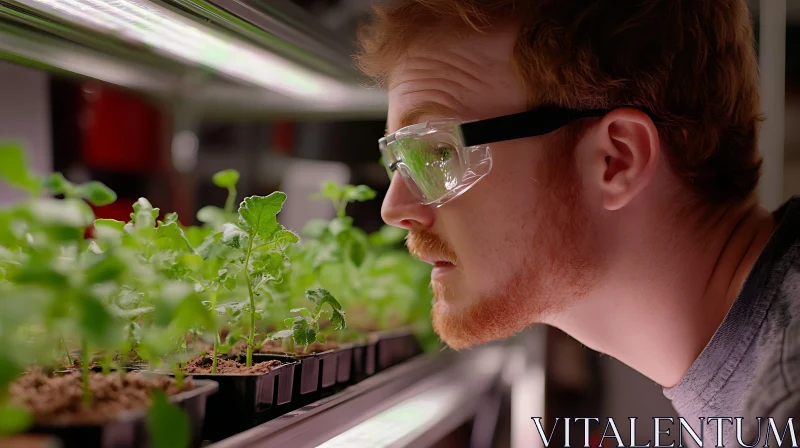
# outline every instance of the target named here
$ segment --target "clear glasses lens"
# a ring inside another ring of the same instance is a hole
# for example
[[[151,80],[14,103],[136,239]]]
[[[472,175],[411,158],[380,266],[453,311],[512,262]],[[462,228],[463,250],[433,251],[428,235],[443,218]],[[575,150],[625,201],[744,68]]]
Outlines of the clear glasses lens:
[[[456,122],[434,122],[411,126],[379,141],[383,163],[390,177],[396,172],[400,174],[410,191],[424,204],[442,204],[466,191],[491,170],[491,156],[487,146],[466,148],[462,146]]]
[[[404,172],[414,181],[425,202],[432,202],[442,198],[458,186],[463,176],[463,167],[458,153],[454,145],[432,139],[408,137],[397,140],[393,146],[393,152],[404,168]]]

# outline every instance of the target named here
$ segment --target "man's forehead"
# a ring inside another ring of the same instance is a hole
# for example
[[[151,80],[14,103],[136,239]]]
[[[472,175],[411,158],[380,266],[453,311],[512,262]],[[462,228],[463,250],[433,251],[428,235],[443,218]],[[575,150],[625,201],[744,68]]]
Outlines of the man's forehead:
[[[387,129],[387,134],[411,125],[426,121],[440,120],[446,118],[461,118],[458,113],[449,107],[432,101],[427,101],[411,105],[400,113],[400,117],[397,123],[397,129]]]
[[[449,36],[435,45],[419,43],[410,45],[404,56],[398,60],[388,79],[390,111],[387,132],[394,132],[406,126],[422,122],[450,118],[465,120],[481,119],[503,114],[516,112],[525,107],[525,96],[512,64],[513,46],[516,37],[511,28],[500,31],[464,37]]]

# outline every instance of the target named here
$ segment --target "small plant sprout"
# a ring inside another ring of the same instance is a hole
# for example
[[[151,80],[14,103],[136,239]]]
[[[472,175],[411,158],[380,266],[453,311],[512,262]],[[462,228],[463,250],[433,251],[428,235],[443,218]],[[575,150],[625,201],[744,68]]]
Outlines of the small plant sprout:
[[[363,202],[376,198],[376,191],[365,185],[346,185],[340,186],[333,182],[329,181],[322,184],[319,196],[326,198],[333,204],[337,217],[342,218],[346,216],[346,208],[349,203],[356,202]]]
[[[88,381],[92,348],[115,349],[120,338],[116,317],[109,311],[108,298],[127,271],[127,267],[116,250],[103,251],[84,238],[86,231],[94,222],[94,214],[85,201],[97,206],[106,205],[116,200],[116,195],[103,184],[94,181],[76,186],[58,173],[42,178],[29,173],[23,152],[19,146],[0,146],[0,160],[6,163],[0,171],[0,175],[10,184],[28,190],[33,197],[5,212],[12,222],[13,232],[4,235],[0,243],[12,264],[4,275],[11,288],[10,293],[40,297],[39,313],[44,314],[42,325],[46,332],[42,337],[55,347],[64,345],[62,334],[77,335],[80,341],[84,404],[90,404],[91,398]],[[53,194],[64,195],[64,200],[35,197],[44,188]]]
[[[281,340],[291,337],[295,345],[304,347],[302,353],[307,353],[309,346],[315,342],[323,343],[327,340],[325,334],[320,331],[320,319],[324,317],[325,305],[329,305],[330,311],[329,319],[333,332],[346,329],[345,313],[340,304],[324,287],[306,291],[306,298],[315,305],[311,311],[304,307],[294,309],[290,311],[301,315],[285,319],[284,323],[289,329],[276,332],[266,340]]]
[[[198,211],[197,216],[199,221],[216,230],[221,230],[223,225],[230,222],[235,222],[237,217],[235,208],[237,193],[237,184],[240,178],[239,172],[233,169],[229,169],[215,173],[212,178],[212,182],[218,187],[226,189],[228,193],[224,208],[208,205],[203,207]]]
[[[216,173],[212,178],[212,182],[218,187],[227,189],[228,193],[224,209],[225,213],[229,215],[233,213],[237,194],[236,186],[240,177],[239,171],[232,169],[228,169]]]
[[[281,192],[276,192],[266,196],[252,196],[244,199],[239,208],[239,224],[225,223],[221,241],[240,252],[242,259],[240,269],[246,287],[249,301],[247,308],[250,317],[248,328],[246,366],[251,368],[256,329],[255,324],[257,316],[256,297],[267,283],[278,280],[285,258],[285,251],[288,246],[297,242],[299,237],[278,223],[277,217],[287,196]]]

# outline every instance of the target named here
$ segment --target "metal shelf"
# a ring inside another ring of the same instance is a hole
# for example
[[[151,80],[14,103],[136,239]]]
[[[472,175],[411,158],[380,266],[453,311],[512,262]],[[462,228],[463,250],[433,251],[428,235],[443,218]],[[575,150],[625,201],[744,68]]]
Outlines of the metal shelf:
[[[428,446],[474,417],[487,402],[487,398],[501,378],[509,348],[500,344],[462,353],[448,352],[421,356],[380,373],[333,395],[210,446],[217,448],[288,446],[299,448],[312,447],[370,446],[374,447],[407,446]]]

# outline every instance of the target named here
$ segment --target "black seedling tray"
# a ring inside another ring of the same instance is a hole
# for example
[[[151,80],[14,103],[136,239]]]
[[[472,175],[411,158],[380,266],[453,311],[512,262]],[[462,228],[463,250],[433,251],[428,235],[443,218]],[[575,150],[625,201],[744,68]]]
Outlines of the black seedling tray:
[[[352,349],[351,376],[351,380],[356,382],[362,380],[367,377],[374,375],[376,368],[376,350],[377,342],[376,341],[354,345]]]
[[[377,343],[377,364],[378,370],[382,370],[402,362],[423,352],[415,335],[410,332],[392,332],[381,335]]]
[[[353,346],[344,348],[306,355],[270,355],[277,359],[292,360],[300,363],[295,372],[294,392],[298,395],[308,395],[333,386],[350,382],[352,375]]]
[[[371,342],[365,348],[366,352],[365,361],[365,373],[367,376],[371,376],[375,374],[377,370],[377,342]]]
[[[337,355],[336,383],[339,384],[347,384],[353,379],[352,370],[354,347],[350,346],[335,351]]]
[[[297,362],[282,356],[263,354],[253,354],[253,363],[275,360],[285,363],[265,374],[184,374],[195,379],[212,380],[219,383],[219,393],[209,399],[204,428],[203,437],[208,440],[217,441],[266,421],[277,414],[276,407],[292,402],[293,395],[293,384]],[[245,356],[240,356],[242,363]]]
[[[147,410],[140,409],[126,412],[113,421],[100,425],[72,425],[68,426],[54,425],[35,425],[30,432],[51,435],[60,441],[60,446],[64,448],[144,448],[150,446],[150,438],[146,422]],[[180,393],[170,397],[170,401],[186,411],[191,423],[192,447],[201,447],[203,424],[207,408],[207,399],[218,391],[218,384],[212,381],[195,381],[194,389]]]
[[[299,362],[294,374],[294,405],[302,406],[334,392],[342,387],[355,381],[353,364],[354,360],[354,346],[305,355],[269,355],[276,359]]]

